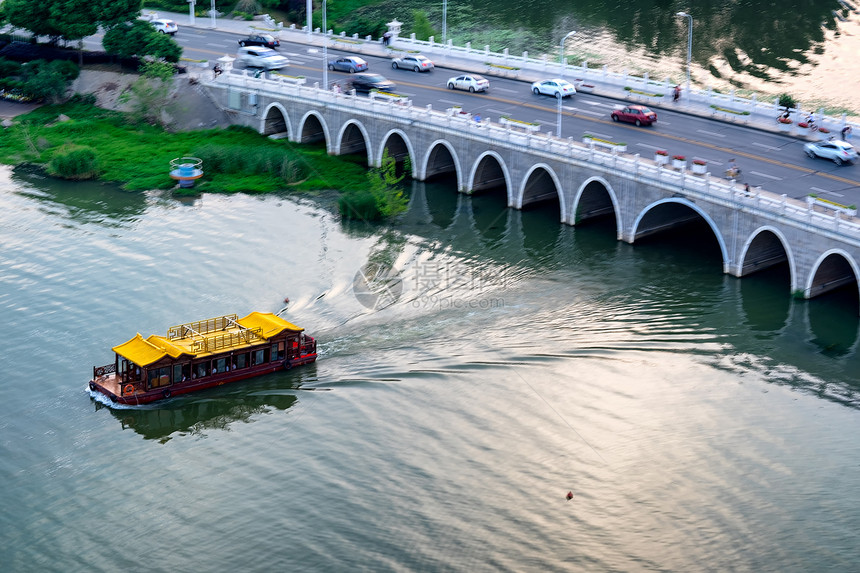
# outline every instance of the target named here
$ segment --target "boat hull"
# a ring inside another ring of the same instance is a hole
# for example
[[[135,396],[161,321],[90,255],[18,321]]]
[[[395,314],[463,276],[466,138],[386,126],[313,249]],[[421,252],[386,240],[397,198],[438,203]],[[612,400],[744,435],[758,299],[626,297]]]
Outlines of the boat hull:
[[[282,370],[315,362],[317,358],[316,352],[280,362],[267,364],[249,368],[241,371],[232,371],[177,383],[167,387],[161,387],[143,391],[139,389],[129,393],[123,391],[114,374],[98,376],[89,381],[90,390],[101,393],[117,404],[136,405],[145,404],[199,391]]]

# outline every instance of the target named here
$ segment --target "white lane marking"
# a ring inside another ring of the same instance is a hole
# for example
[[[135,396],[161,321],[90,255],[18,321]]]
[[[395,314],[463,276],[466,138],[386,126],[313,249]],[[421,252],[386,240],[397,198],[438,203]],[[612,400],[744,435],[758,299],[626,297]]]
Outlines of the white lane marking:
[[[811,187],[810,189],[818,192],[825,193],[836,196],[837,197],[844,197],[844,195],[836,192],[823,189],[816,187]]]
[[[750,171],[751,174],[763,177],[768,179],[780,181],[784,179],[781,177],[770,175],[768,174],[755,171]]]
[[[635,145],[643,147],[647,149],[656,150],[661,150],[664,148],[657,146],[642,143],[638,143]]]
[[[598,107],[614,108],[614,105],[606,104],[602,102],[595,101],[583,100],[583,104],[584,103]]]
[[[487,113],[499,114],[500,115],[508,114],[511,112],[507,111],[504,111],[491,108],[487,108]],[[445,100],[441,100],[439,101],[443,101]]]
[[[726,137],[726,135],[704,130],[697,130],[697,133],[699,133],[716,137],[720,137],[722,138]]]
[[[517,90],[508,88],[494,88],[493,92],[499,92],[516,93],[520,93],[521,90]]]
[[[230,47],[234,46],[238,48],[238,44],[228,43],[230,44],[220,43],[206,43],[205,46],[210,47],[223,48],[225,45]]]
[[[439,99],[441,100],[437,100],[441,103],[443,103],[455,105],[460,105],[460,103],[459,102],[451,101],[452,100]]]
[[[605,112],[601,112],[589,110],[586,110],[574,107],[565,107],[565,109],[572,111],[579,112],[584,114],[596,116],[601,117],[605,116]]]
[[[767,149],[773,151],[778,151],[781,149],[778,147],[772,146],[761,143],[756,142],[752,142],[752,146],[753,145]]]

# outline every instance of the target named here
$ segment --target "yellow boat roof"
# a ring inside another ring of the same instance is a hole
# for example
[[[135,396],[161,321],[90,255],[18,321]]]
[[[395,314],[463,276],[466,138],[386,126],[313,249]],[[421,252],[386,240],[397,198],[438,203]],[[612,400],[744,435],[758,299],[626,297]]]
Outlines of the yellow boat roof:
[[[304,330],[272,313],[253,312],[240,320],[234,314],[172,327],[166,336],[152,335],[145,339],[138,333],[130,340],[111,349],[117,354],[139,366],[146,366],[154,363],[167,356],[175,359],[183,355],[195,358],[221,353],[227,350],[239,350],[255,345],[279,335],[285,331],[300,332]]]

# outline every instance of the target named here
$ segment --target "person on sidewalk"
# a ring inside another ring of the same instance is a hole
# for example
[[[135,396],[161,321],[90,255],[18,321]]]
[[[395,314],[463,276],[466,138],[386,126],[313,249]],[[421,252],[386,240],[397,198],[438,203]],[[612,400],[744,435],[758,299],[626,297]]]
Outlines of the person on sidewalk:
[[[674,88],[673,93],[673,101],[675,102],[679,101],[681,90],[680,85],[676,85]]]
[[[846,125],[842,128],[841,132],[842,140],[847,142],[850,138],[852,130],[852,128],[850,125]]]

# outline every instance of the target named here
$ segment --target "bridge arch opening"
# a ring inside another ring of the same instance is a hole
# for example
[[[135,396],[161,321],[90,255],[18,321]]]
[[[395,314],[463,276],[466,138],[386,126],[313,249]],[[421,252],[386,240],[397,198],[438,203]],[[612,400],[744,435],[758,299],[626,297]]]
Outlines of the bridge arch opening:
[[[325,144],[327,150],[330,151],[328,131],[327,126],[321,116],[315,112],[308,112],[302,119],[300,123],[298,142],[304,144],[317,144],[321,142]]]
[[[404,173],[410,178],[416,178],[416,164],[414,158],[414,152],[411,142],[408,138],[405,133],[399,130],[393,130],[388,133],[385,136],[379,150],[379,155],[376,160],[376,165],[381,165],[384,154],[387,151],[389,157],[393,158],[396,162],[397,168],[396,172],[398,176],[403,174],[408,165],[408,172]]]
[[[581,226],[587,221],[591,223],[604,223],[611,217],[616,225],[616,234],[620,231],[619,211],[617,207],[617,199],[608,182],[601,177],[592,177],[581,186],[574,201],[571,215],[569,219],[570,224]]]
[[[265,136],[277,135],[291,139],[292,133],[288,114],[284,108],[280,103],[272,103],[264,110],[261,133]]]
[[[470,177],[472,193],[493,193],[502,192],[508,204],[512,204],[511,197],[510,178],[507,167],[499,154],[495,152],[489,151],[480,155],[473,167],[472,172]]]
[[[464,190],[461,181],[461,171],[459,159],[450,144],[442,139],[433,143],[429,148],[426,156],[424,170],[424,180],[428,181],[449,180],[453,178],[456,187],[458,191]]]
[[[669,244],[676,249],[680,246],[693,249],[698,258],[721,257],[723,272],[727,272],[728,251],[725,242],[714,221],[696,205],[684,198],[669,198],[654,203],[641,212],[632,228],[630,243],[649,238],[649,242]]]
[[[550,167],[544,164],[536,164],[528,171],[523,179],[520,194],[520,198],[518,202],[520,209],[525,210],[539,209],[553,211],[558,215],[555,220],[561,222],[564,211],[563,198],[561,191],[561,185],[557,175]]]
[[[356,155],[366,157],[366,164],[369,168],[372,164],[372,156],[369,147],[369,136],[364,126],[355,120],[350,120],[341,129],[339,138],[338,155]]]
[[[860,289],[858,283],[859,272],[856,263],[845,251],[834,249],[823,254],[813,266],[804,294],[805,298],[811,298],[837,290],[852,290],[858,295],[854,298],[860,300]]]
[[[768,226],[756,230],[747,240],[743,247],[739,258],[738,267],[734,274],[738,277],[742,277],[768,270],[768,276],[784,275],[788,277],[788,288],[789,292],[796,290],[796,272],[793,257],[790,252],[787,241],[783,235],[778,229]]]

